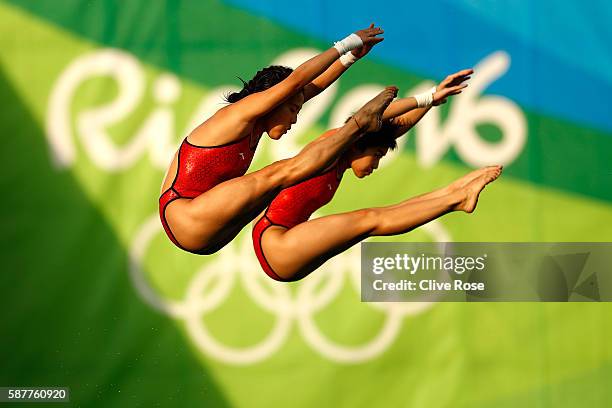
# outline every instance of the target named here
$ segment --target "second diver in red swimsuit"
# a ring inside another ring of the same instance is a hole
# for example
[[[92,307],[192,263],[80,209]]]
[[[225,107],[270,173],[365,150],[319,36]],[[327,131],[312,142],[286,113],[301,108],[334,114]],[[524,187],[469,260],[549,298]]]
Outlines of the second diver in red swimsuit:
[[[307,180],[281,191],[255,223],[252,235],[255,252],[263,269],[271,278],[281,281],[295,281],[304,277],[335,255],[370,236],[395,235],[405,233],[447,213],[454,211],[474,212],[479,194],[485,186],[499,177],[502,166],[491,166],[474,171],[445,187],[402,202],[392,206],[365,209],[308,220],[312,213],[332,199],[338,187],[344,171],[350,167],[359,179],[372,173],[378,166],[380,160],[388,151],[396,147],[396,139],[413,127],[425,114],[431,105],[438,105],[445,102],[447,97],[460,93],[472,70],[463,70],[446,78],[433,90],[429,101],[421,102],[422,95],[397,100],[386,109],[383,115],[385,122],[379,131],[369,133],[357,141],[327,170]],[[320,138],[331,137],[336,129],[327,132]]]

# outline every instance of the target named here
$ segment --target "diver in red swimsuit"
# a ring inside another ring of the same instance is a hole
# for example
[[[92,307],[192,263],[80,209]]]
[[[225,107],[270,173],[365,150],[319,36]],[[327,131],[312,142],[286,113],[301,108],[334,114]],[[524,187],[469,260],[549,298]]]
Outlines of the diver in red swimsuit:
[[[186,138],[179,148],[177,155],[178,168],[175,176],[170,186],[161,196],[159,200],[160,217],[164,228],[168,236],[179,248],[184,249],[174,235],[166,220],[165,209],[173,201],[182,198],[194,198],[223,182],[241,176],[245,174],[252,160],[255,150],[252,146],[251,138],[247,136],[235,142],[224,145],[207,147],[193,145]]]
[[[284,67],[272,66],[259,71],[252,80],[243,83],[243,89],[228,96],[229,105],[222,108],[200,125],[185,138],[171,164],[165,178],[159,203],[160,218],[168,236],[177,246],[187,251],[200,254],[213,254],[234,238],[244,226],[266,207],[278,191],[301,181],[331,164],[343,150],[365,132],[378,129],[383,110],[397,94],[397,88],[388,88],[367,104],[354,115],[355,120],[348,123],[332,137],[310,143],[295,157],[277,162],[245,176],[260,138],[265,131],[272,139],[278,139],[291,128],[303,103],[317,95],[332,83],[357,59],[365,55],[376,44],[383,40],[380,35],[384,32],[373,25],[357,32],[338,42],[331,48],[307,61],[294,70]]]
[[[330,201],[335,194],[345,170],[351,168],[359,179],[372,173],[378,166],[379,161],[388,151],[396,147],[396,139],[404,134],[420,120],[430,107],[444,103],[449,96],[460,93],[472,70],[463,70],[448,77],[437,86],[430,101],[422,103],[416,98],[403,98],[392,103],[383,114],[385,122],[380,131],[369,133],[355,142],[330,168],[318,175],[284,190],[279,193],[262,216],[255,223],[252,235],[254,248],[261,266],[271,278],[281,281],[293,281],[301,279],[332,257],[370,236],[403,234],[451,211],[473,212],[482,189],[501,174],[502,166],[490,166],[472,172],[444,188],[413,198],[393,206],[365,209],[308,220],[312,213]],[[326,132],[321,138],[329,137],[335,133],[336,129]]]

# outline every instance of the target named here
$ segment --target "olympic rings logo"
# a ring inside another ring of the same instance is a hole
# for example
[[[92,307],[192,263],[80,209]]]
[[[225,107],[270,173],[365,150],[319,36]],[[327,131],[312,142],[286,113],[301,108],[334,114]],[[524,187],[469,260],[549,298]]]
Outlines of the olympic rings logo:
[[[296,293],[292,294],[287,284],[271,280],[261,271],[253,251],[250,239],[243,239],[239,246],[233,242],[215,255],[213,260],[199,269],[190,282],[182,300],[176,301],[163,298],[150,286],[144,274],[142,265],[152,238],[163,232],[157,214],[148,218],[136,234],[130,247],[129,266],[130,277],[139,296],[148,304],[157,310],[171,317],[185,322],[189,336],[202,353],[223,362],[238,365],[253,364],[267,359],[280,349],[290,333],[294,322],[308,345],[321,355],[333,361],[343,363],[357,363],[373,359],[385,351],[395,339],[402,326],[404,317],[421,313],[430,308],[433,303],[368,303],[367,305],[386,314],[383,326],[374,338],[364,344],[353,346],[337,344],[324,334],[315,323],[313,316],[331,303],[343,288],[345,277],[359,292],[360,282],[360,264],[359,247],[354,247],[330,260],[320,269],[298,284]],[[219,307],[228,296],[233,287],[239,281],[257,306],[276,317],[274,326],[268,335],[258,343],[248,347],[231,347],[216,339],[204,323],[203,316]],[[449,236],[440,223],[433,222],[421,227],[437,241],[450,241]]]

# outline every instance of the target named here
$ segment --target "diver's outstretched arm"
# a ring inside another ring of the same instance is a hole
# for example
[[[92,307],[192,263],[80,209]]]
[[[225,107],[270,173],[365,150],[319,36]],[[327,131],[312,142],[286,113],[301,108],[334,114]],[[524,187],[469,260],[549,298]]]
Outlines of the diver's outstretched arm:
[[[324,72],[315,79],[309,84],[304,87],[304,98],[306,102],[325,90],[332,84],[357,60],[362,58],[369,53],[369,52],[376,43],[370,42],[371,43],[366,43],[362,46],[344,54],[337,60]],[[373,22],[368,29],[375,29]],[[382,42],[382,38],[378,37]]]
[[[385,111],[383,115],[383,120],[389,120],[396,128],[395,134],[397,139],[402,136],[418,123],[423,116],[427,113],[432,106],[437,106],[446,103],[448,97],[455,95],[460,94],[464,88],[468,86],[465,82],[470,79],[470,75],[473,73],[473,69],[464,69],[448,76],[436,86],[435,90],[432,94],[432,103],[428,106],[419,108],[417,98],[413,97],[400,98],[392,103]]]
[[[375,45],[384,39],[378,36],[385,32],[380,28],[371,25],[368,29],[358,31],[345,39],[348,49],[336,45],[310,59],[299,66],[284,80],[268,89],[251,94],[236,102],[226,107],[226,115],[232,115],[244,122],[250,122],[266,114],[288,98],[300,91],[326,71],[340,56],[339,49],[347,52],[364,45]]]

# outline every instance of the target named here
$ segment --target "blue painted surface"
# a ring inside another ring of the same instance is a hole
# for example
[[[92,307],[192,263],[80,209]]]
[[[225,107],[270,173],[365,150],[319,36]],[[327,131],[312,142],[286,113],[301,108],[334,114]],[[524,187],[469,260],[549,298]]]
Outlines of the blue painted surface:
[[[486,1],[386,2],[384,7],[374,8],[372,2],[357,0],[350,2],[305,1],[300,4],[283,1],[225,0],[230,4],[279,22],[294,29],[330,42],[373,22],[385,28],[385,41],[373,50],[372,57],[407,70],[433,78],[440,78],[458,69],[472,66],[490,53],[503,50],[510,54],[512,60],[509,72],[490,86],[487,92],[507,96],[526,108],[550,116],[559,117],[584,125],[612,132],[612,111],[607,100],[612,93],[612,71],[608,69],[612,47],[612,30],[604,22],[611,13],[612,3],[593,2],[588,8],[580,8],[578,1],[559,3],[546,0],[539,2],[509,2]]]

